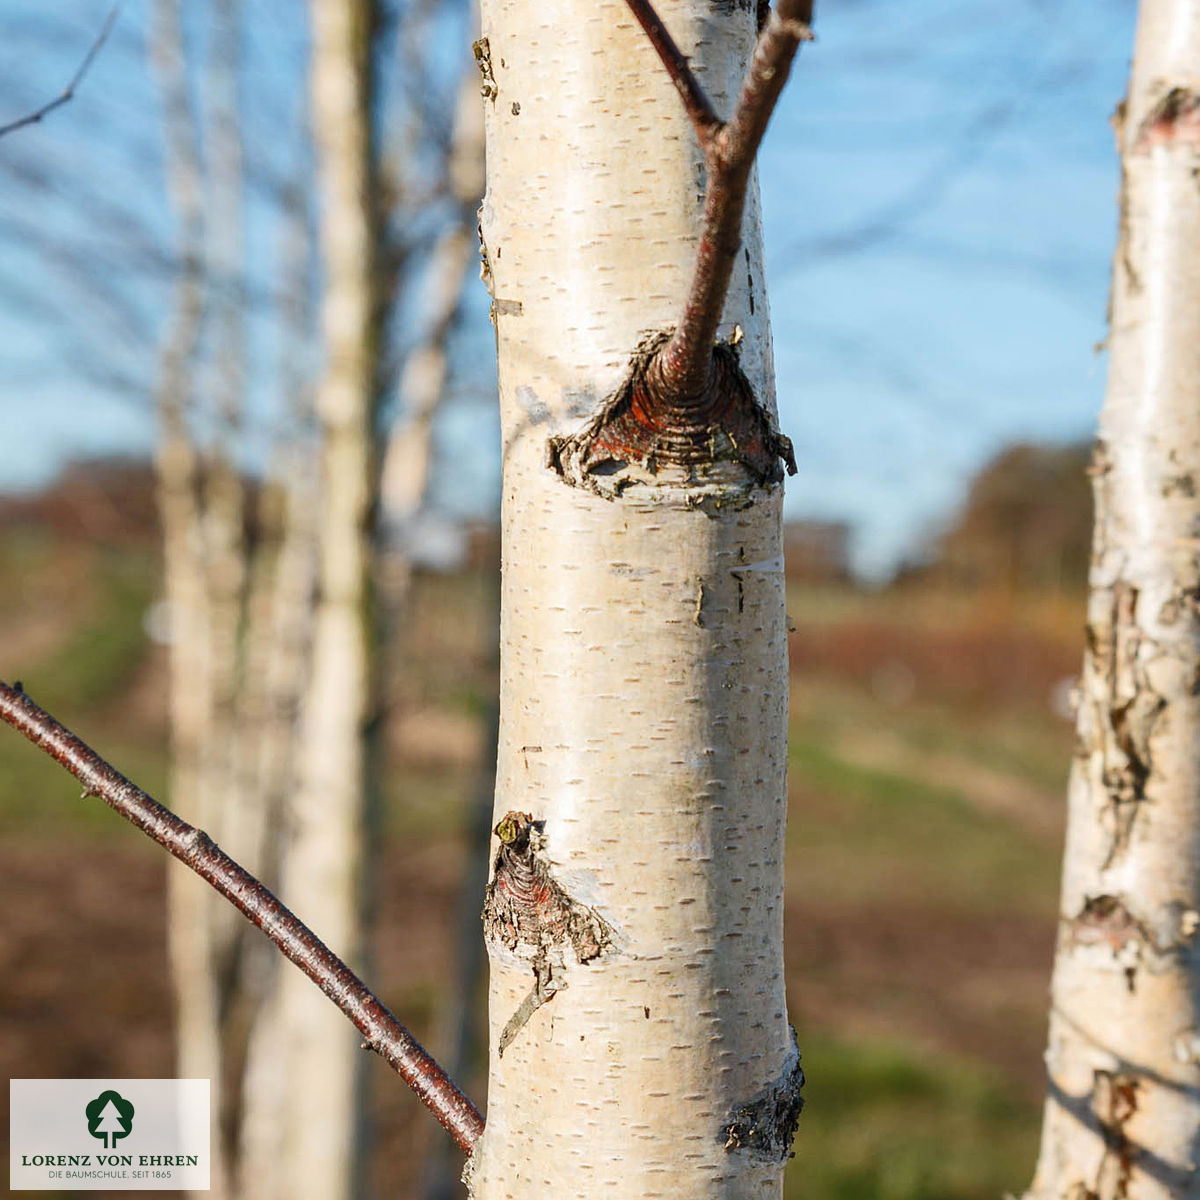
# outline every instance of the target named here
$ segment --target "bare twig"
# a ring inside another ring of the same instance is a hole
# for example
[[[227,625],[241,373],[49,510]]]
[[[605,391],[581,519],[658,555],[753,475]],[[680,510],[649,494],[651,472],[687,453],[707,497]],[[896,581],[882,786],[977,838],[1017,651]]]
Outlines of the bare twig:
[[[649,0],[625,0],[642,25],[681,95],[705,155],[708,170],[701,229],[692,279],[680,321],[656,360],[654,372],[664,398],[683,408],[702,400],[710,377],[711,355],[741,237],[742,218],[750,173],[773,109],[789,74],[792,61],[801,42],[811,40],[812,0],[782,0],[767,14],[751,58],[735,111],[727,123],[717,123],[712,107],[681,52],[667,33]]]
[[[270,892],[214,844],[204,832],[186,823],[133,784],[29,698],[20,687],[0,683],[0,717],[82,781],[85,796],[96,795],[200,876],[255,924],[338,1006],[364,1035],[363,1048],[374,1050],[400,1075],[464,1151],[470,1154],[484,1127],[480,1113],[408,1031],[352,971]]]
[[[701,146],[707,150],[709,143],[721,128],[721,122],[702,87],[696,78],[685,55],[681,52],[649,0],[626,0],[630,9],[658,54],[681,97],[686,111],[694,126]]]
[[[59,95],[39,108],[15,120],[0,126],[0,138],[24,127],[39,122],[48,114],[71,100],[77,88],[89,70],[93,61],[106,41],[117,18],[121,5],[117,2],[110,10],[97,35],[75,73]]]

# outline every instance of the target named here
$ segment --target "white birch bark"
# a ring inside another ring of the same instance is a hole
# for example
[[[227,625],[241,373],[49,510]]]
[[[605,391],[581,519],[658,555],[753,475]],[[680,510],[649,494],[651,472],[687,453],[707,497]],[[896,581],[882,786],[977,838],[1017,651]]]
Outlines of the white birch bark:
[[[507,838],[515,832],[507,813],[530,813],[536,825],[526,860],[545,899],[545,868],[569,896],[566,938],[546,932],[540,946],[506,935],[493,880],[488,920],[491,1044],[487,1128],[469,1166],[475,1200],[535,1197],[779,1197],[799,1073],[785,1009],[782,944],[787,685],[779,486],[761,487],[735,462],[632,482],[613,500],[569,484],[547,465],[549,438],[577,432],[621,382],[640,338],[677,320],[693,266],[704,163],[672,84],[621,0],[484,0],[482,19],[489,175],[480,227],[498,337],[504,461],[503,509],[502,710],[495,814]],[[671,4],[662,15],[720,111],[730,111],[754,35],[754,13],[735,5]],[[744,231],[745,256],[726,303],[724,333],[739,325],[744,334],[742,365],[762,405],[774,412],[772,367],[756,190],[752,189]]]
[[[1200,0],[1142,0],[1129,97],[1117,116],[1123,175],[1120,234],[1114,265],[1109,377],[1094,465],[1096,516],[1088,612],[1088,643],[1081,684],[1047,1061],[1049,1085],[1041,1151],[1030,1200],[1176,1200],[1200,1196],[1200,961],[1196,939],[1200,914],[1200,518]]]
[[[376,383],[376,338],[374,305],[375,231],[370,198],[369,40],[373,14],[371,0],[312,0],[311,104],[320,213],[319,224],[324,279],[321,315],[326,364],[316,397],[321,463],[321,504],[317,522],[317,598],[312,620],[311,671],[303,700],[296,786],[285,813],[289,831],[282,868],[281,895],[340,956],[357,968],[362,956],[362,881],[364,842],[365,735],[370,697],[367,612],[373,406]],[[250,1072],[274,1072],[282,1109],[273,1128],[279,1145],[263,1144],[272,1131],[257,1130],[252,1151],[259,1165],[251,1168],[258,1200],[338,1200],[355,1194],[358,1183],[362,1058],[353,1028],[301,974],[285,966],[263,1018],[282,1052],[274,1062],[263,1058],[260,1042]]]

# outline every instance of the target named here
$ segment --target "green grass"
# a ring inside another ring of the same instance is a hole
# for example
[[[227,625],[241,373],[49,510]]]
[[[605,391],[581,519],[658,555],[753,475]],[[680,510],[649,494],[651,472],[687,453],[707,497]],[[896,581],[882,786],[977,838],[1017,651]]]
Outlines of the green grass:
[[[982,1068],[943,1057],[920,1057],[909,1047],[884,1043],[809,1039],[803,1042],[807,1099],[787,1176],[786,1200],[998,1200],[1006,1192],[1019,1192],[1032,1173],[1038,1122],[1037,1106],[1021,1099],[1004,1082]]]
[[[0,731],[0,836],[20,833],[51,837],[72,834],[134,842],[145,837],[95,796],[82,801],[79,786],[60,766],[13,731]],[[75,730],[97,747],[112,764],[150,794],[166,803],[166,747],[150,747],[131,741],[109,726],[93,734],[81,726]]]
[[[157,566],[149,554],[94,550],[85,615],[40,661],[20,663],[21,681],[34,699],[102,752],[111,763],[145,789],[165,800],[166,746],[128,726],[121,713],[106,710],[139,667],[147,647],[142,618],[156,586]],[[56,764],[10,730],[0,737],[0,833],[26,832],[54,836],[74,832],[101,837],[138,839],[142,836],[97,799],[79,800],[79,786]],[[54,570],[54,542],[50,537],[29,535],[6,538],[0,556],[6,571],[18,570],[24,585],[45,593],[44,603],[55,603],[54,589],[46,579]]]
[[[886,730],[916,751],[931,755],[947,755],[1009,775],[1024,784],[1060,793],[1065,787],[1071,752],[1070,724],[1041,707],[1032,710],[1006,706],[980,712],[966,710],[962,705],[925,700],[896,706],[884,705],[863,688],[830,678],[806,678],[797,685],[799,717],[809,734],[831,739],[858,731]]]
[[[19,527],[5,531],[0,542],[0,576],[10,584],[0,591],[0,617],[23,616],[30,602],[39,600],[37,585],[42,583],[53,565],[56,545],[54,537],[46,531],[30,527]]]
[[[71,631],[57,649],[27,672],[26,686],[45,708],[65,712],[99,707],[130,679],[141,662],[147,643],[142,619],[155,591],[156,573],[153,562],[140,556],[97,553],[96,569],[91,588],[95,592],[93,610],[83,625]]]
[[[790,751],[793,790],[799,789],[801,799],[793,802],[788,837],[807,889],[856,904],[898,899],[965,912],[1002,906],[1010,911],[1046,911],[1057,889],[1058,849],[1040,844],[1002,818],[976,810],[960,789],[928,785],[895,773],[859,765],[836,755],[804,727],[793,728]]]

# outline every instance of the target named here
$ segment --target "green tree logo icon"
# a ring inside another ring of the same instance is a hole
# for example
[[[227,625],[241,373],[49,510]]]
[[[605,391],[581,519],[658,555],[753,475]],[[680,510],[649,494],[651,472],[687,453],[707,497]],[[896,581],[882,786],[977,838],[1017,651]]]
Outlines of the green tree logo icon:
[[[103,1140],[106,1149],[113,1149],[117,1140],[128,1136],[132,1129],[135,1106],[114,1090],[106,1090],[86,1105],[85,1110],[89,1133],[94,1137]]]

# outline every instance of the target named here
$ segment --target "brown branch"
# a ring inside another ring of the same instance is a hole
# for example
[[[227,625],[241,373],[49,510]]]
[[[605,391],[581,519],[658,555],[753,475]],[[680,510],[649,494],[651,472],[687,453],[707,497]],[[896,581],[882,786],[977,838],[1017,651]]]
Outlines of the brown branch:
[[[89,70],[93,61],[106,41],[118,15],[121,6],[118,2],[110,10],[97,35],[76,71],[66,86],[59,95],[39,108],[23,116],[0,127],[0,138],[26,126],[40,122],[46,115],[69,102],[73,98],[75,91]]]
[[[812,0],[780,0],[765,17],[732,118],[715,128],[697,123],[689,87],[699,88],[682,54],[667,35],[649,0],[626,0],[646,30],[683,97],[707,160],[707,178],[701,227],[692,279],[681,319],[654,364],[654,377],[664,398],[680,408],[702,403],[710,377],[712,350],[741,238],[742,219],[750,174],[761,141],[800,43],[811,39]],[[668,45],[664,50],[651,28],[659,28]],[[691,84],[680,83],[680,64]]]
[[[364,1035],[363,1048],[375,1051],[399,1074],[463,1150],[470,1154],[485,1125],[480,1113],[408,1031],[351,970],[269,891],[214,844],[204,832],[188,824],[134,785],[30,699],[20,687],[0,683],[0,717],[78,778],[84,786],[84,796],[96,795],[204,879],[266,934],[341,1010]]]
[[[655,10],[650,0],[627,0],[628,7],[642,27],[665,67],[681,97],[686,111],[694,126],[701,146],[706,149],[721,127],[721,122],[702,87],[696,78],[685,55],[681,52]]]

